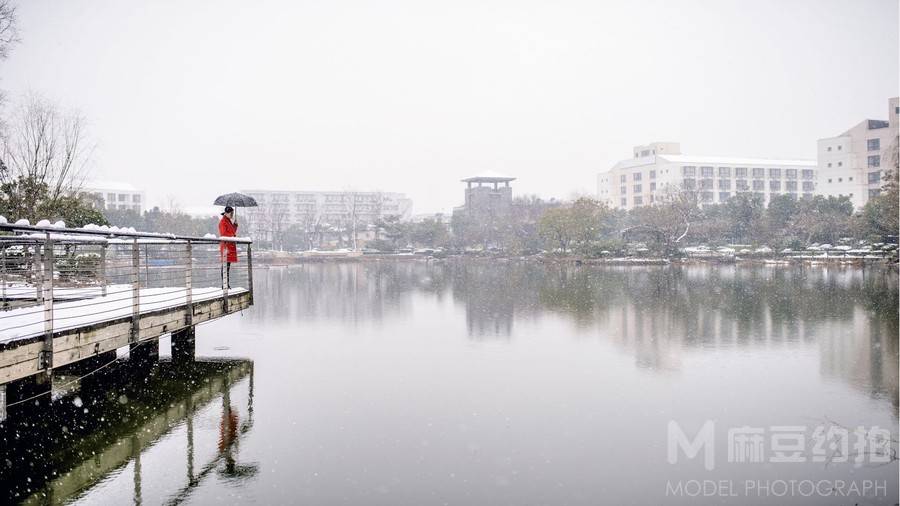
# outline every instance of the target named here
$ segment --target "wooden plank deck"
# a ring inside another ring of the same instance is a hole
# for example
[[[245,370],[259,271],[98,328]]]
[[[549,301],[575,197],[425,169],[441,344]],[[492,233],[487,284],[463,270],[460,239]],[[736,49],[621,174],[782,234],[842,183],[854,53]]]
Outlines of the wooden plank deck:
[[[138,320],[137,343],[158,340],[163,335],[249,308],[252,304],[252,293],[246,290],[232,289],[226,299],[224,295],[202,298],[193,301],[190,309],[184,302],[156,308],[151,304],[142,307]],[[134,343],[132,336],[133,317],[130,313],[126,316],[113,313],[112,317],[103,321],[60,329],[53,332],[52,347],[52,363],[55,368],[95,356]],[[42,372],[40,356],[45,347],[44,334],[36,334],[4,339],[0,331],[0,385]],[[57,309],[65,304],[56,304]]]

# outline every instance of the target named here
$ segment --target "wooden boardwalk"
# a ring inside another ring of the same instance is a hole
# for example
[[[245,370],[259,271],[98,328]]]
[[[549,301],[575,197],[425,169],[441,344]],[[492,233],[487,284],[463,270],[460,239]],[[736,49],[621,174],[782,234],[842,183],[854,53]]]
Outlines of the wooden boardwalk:
[[[46,382],[55,369],[85,360],[113,356],[117,349],[127,346],[135,353],[150,357],[158,356],[158,339],[171,333],[173,340],[173,352],[193,354],[194,326],[249,308],[253,303],[251,240],[245,239],[144,234],[126,230],[66,229],[0,224],[0,255],[0,301],[4,310],[0,311],[0,421],[7,415],[6,407],[21,401],[16,392],[35,390],[16,388],[16,381]],[[239,261],[226,270],[218,250],[221,242],[233,242],[238,246]]]

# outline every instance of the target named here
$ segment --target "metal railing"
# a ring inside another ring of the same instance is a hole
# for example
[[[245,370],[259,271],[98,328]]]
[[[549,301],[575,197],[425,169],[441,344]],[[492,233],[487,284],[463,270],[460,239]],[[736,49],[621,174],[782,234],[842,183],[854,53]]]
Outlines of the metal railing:
[[[132,341],[137,342],[140,315],[144,312],[186,305],[190,308],[197,301],[221,297],[227,306],[229,294],[249,292],[252,301],[252,241],[245,238],[195,237],[135,232],[130,230],[39,227],[2,223],[0,227],[0,342],[44,335],[45,351],[41,358],[42,368],[52,368],[52,339],[55,332],[130,316],[132,320]],[[233,245],[237,261],[229,265],[221,249]],[[189,325],[192,311],[187,311]]]

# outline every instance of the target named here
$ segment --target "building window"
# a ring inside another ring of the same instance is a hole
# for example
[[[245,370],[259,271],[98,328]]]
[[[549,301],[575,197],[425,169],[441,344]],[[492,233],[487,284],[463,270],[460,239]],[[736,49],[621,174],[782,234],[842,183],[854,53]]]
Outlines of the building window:
[[[879,189],[869,189],[868,192],[868,194],[870,198],[876,197],[880,194],[881,190]]]
[[[872,155],[867,158],[869,168],[880,167],[880,155]]]
[[[747,176],[747,168],[745,167],[736,167],[735,170],[735,177],[740,178],[746,178]]]
[[[730,196],[730,192],[719,192],[719,202],[723,202],[727,201]]]
[[[626,175],[622,174],[624,175],[620,175],[620,183],[626,183],[627,180]]]
[[[749,189],[748,181],[746,180],[737,180],[736,183],[736,189],[739,191],[745,191]]]
[[[803,181],[802,184],[802,188],[804,192],[810,192],[814,190],[814,183],[811,181]]]
[[[837,148],[839,151],[842,150],[842,146],[840,145],[838,145]]]
[[[754,180],[752,183],[752,187],[754,191],[760,192],[764,190],[765,188],[764,181],[758,180]]]
[[[637,184],[633,186],[633,192],[636,193],[642,193],[642,186],[641,184]]]
[[[827,149],[828,152],[831,152],[832,151],[832,147],[830,146],[828,146]]]
[[[765,175],[765,169],[763,168],[753,168],[752,171],[752,177],[755,178],[763,178]]]
[[[839,183],[843,182],[843,178],[838,178],[838,183]]]
[[[651,194],[649,198],[649,202],[652,203],[655,201],[654,195]]]
[[[108,193],[106,198],[107,202],[115,202],[116,200],[116,195],[113,193]]]
[[[701,177],[703,177],[708,178],[713,177],[713,167],[707,166],[701,166],[700,169],[701,173]]]
[[[712,189],[713,187],[713,180],[711,179],[701,179],[700,182],[700,188],[705,190],[708,189]]]
[[[869,172],[868,175],[868,182],[869,184],[873,184],[880,183],[881,179],[881,172],[879,171],[875,171],[873,172]]]
[[[635,206],[639,206],[642,205],[643,201],[641,196],[635,196],[633,199],[634,204]]]
[[[827,167],[830,168],[832,167],[832,163],[830,161],[828,164],[827,162]]]
[[[655,179],[656,177],[656,170],[650,170],[649,173],[649,178],[651,179]]]
[[[682,175],[685,177],[695,177],[696,173],[696,167],[694,166],[683,166],[682,169]]]
[[[854,179],[852,176],[850,177],[848,177],[848,181],[851,181],[851,183]]]
[[[769,171],[769,178],[777,179],[781,177],[781,170],[776,168],[770,168]]]
[[[684,180],[683,178],[682,188],[686,190],[692,190],[696,188],[696,179],[686,178]]]
[[[811,169],[802,169],[801,174],[803,179],[813,179],[814,175],[814,171]]]
[[[642,150],[641,152],[641,156],[644,157],[649,155],[650,154],[649,150]]]
[[[782,190],[781,189],[781,181],[770,180],[769,183],[769,187],[770,191],[774,192]]]
[[[119,194],[118,197],[118,201],[122,202],[126,202],[127,196],[126,194]]]
[[[633,176],[633,181],[641,181],[642,177],[642,174],[640,173],[634,173]]]
[[[731,181],[726,179],[722,179],[718,180],[718,189],[723,190],[730,190],[731,188]]]
[[[132,196],[132,202],[135,203],[140,203],[141,201],[141,196],[138,194],[136,194]]]
[[[701,192],[700,197],[702,202],[707,203],[714,201],[713,200],[713,192],[707,191],[703,191],[705,192]]]
[[[829,178],[828,181],[828,183],[832,183],[832,178]]]
[[[620,202],[622,207],[627,207],[627,199],[624,197],[622,197]]]
[[[797,169],[785,169],[785,177],[788,179],[797,179]]]
[[[872,139],[867,139],[867,151],[880,151],[880,140],[879,138],[876,138]]]
[[[627,187],[625,186],[621,186],[620,189],[620,194],[624,195],[625,194],[627,193]]]
[[[785,183],[785,187],[788,192],[796,192],[798,188],[797,183],[796,181],[788,181]]]
[[[718,167],[718,176],[721,178],[726,178],[731,177],[731,167]]]
[[[650,191],[655,191],[656,189],[656,182],[651,182],[650,185]]]

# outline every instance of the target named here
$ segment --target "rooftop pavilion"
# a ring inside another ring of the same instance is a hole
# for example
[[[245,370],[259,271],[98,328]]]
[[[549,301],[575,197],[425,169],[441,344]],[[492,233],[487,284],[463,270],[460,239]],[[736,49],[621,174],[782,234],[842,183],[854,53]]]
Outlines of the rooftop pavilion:
[[[492,184],[496,189],[499,183],[503,183],[508,187],[510,182],[517,178],[491,171],[488,171],[483,173],[462,179],[461,182],[466,182],[469,188],[471,188],[473,183],[477,183],[477,186],[482,186],[482,184]]]

